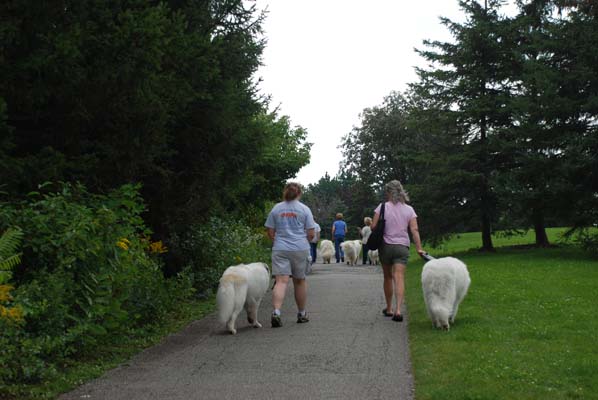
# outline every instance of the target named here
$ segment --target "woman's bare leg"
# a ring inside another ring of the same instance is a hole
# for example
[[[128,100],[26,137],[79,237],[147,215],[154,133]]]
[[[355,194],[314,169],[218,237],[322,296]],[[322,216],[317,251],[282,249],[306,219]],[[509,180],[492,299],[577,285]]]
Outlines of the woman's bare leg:
[[[307,283],[305,279],[299,279],[293,278],[294,290],[295,300],[297,305],[298,311],[303,311],[306,309],[307,293]]]
[[[282,306],[286,292],[287,287],[289,280],[289,276],[283,275],[275,275],[275,283],[274,287],[272,291],[272,301],[273,309],[277,309],[280,310]]]
[[[384,284],[383,284],[386,303],[386,309],[388,313],[392,312],[393,285],[392,265],[386,265],[382,265],[383,268]]]
[[[401,307],[403,303],[404,299],[405,286],[404,281],[404,275],[406,266],[402,264],[394,264],[392,267],[392,276],[394,283],[394,290],[396,299],[396,303],[395,314],[401,314]]]

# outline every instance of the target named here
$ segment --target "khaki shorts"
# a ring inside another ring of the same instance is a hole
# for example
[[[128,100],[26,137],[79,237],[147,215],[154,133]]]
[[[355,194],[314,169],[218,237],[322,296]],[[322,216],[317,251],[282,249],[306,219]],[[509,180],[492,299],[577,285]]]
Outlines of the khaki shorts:
[[[305,279],[306,275],[311,272],[311,259],[309,250],[299,251],[272,250],[272,276],[281,275],[292,276],[293,278],[300,279]]]
[[[408,262],[409,254],[409,247],[404,245],[396,244],[391,244],[383,243],[379,250],[379,254],[381,263],[385,265],[401,264],[406,266]]]

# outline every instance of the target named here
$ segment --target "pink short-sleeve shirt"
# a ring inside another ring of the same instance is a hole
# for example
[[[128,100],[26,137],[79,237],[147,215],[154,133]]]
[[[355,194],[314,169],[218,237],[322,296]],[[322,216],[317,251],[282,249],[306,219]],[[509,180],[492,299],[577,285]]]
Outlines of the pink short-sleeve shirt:
[[[388,244],[400,244],[409,247],[410,243],[409,234],[408,235],[409,222],[412,218],[416,218],[417,216],[414,210],[411,206],[399,202],[395,204],[391,202],[385,202],[385,222],[384,242]],[[375,210],[376,213],[380,214],[381,204]]]

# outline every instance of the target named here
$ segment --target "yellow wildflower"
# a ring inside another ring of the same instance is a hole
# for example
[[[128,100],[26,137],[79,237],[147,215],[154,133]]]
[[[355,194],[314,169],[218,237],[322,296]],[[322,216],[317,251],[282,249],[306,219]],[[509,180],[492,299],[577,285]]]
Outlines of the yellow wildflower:
[[[12,300],[12,297],[9,292],[14,288],[10,285],[0,285],[0,302],[4,302]]]
[[[156,242],[152,242],[150,245],[150,252],[153,253],[157,253],[159,254],[166,253],[168,250],[166,246],[165,247],[162,241],[158,241]]]
[[[8,310],[8,318],[13,320],[16,321],[22,321],[23,319],[23,311],[21,307],[20,306],[16,306],[11,308]]]
[[[129,241],[125,239],[121,239],[115,244],[119,247],[124,250],[128,250],[130,242]]]
[[[2,318],[6,319],[10,321],[11,320],[14,322],[19,322],[23,321],[23,318],[24,314],[22,308],[19,306],[17,306],[10,308],[5,307],[0,305],[0,318]]]

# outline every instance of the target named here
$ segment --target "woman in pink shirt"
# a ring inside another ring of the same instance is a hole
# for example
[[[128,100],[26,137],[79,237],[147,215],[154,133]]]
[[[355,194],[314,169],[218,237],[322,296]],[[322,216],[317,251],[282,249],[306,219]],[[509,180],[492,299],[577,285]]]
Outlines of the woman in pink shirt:
[[[402,321],[401,307],[404,299],[404,275],[409,255],[410,241],[408,231],[410,229],[418,254],[425,253],[422,247],[418,229],[417,216],[413,208],[405,203],[410,199],[398,180],[394,180],[386,184],[385,192],[387,199],[384,212],[385,228],[383,238],[383,244],[379,250],[379,254],[384,274],[384,291],[386,303],[386,307],[383,311],[384,316],[392,316],[394,321]],[[376,208],[371,230],[374,230],[380,218],[380,212],[382,203]],[[393,312],[392,305],[393,289],[396,300],[395,307]]]

